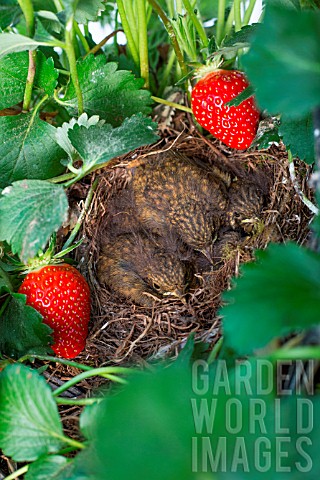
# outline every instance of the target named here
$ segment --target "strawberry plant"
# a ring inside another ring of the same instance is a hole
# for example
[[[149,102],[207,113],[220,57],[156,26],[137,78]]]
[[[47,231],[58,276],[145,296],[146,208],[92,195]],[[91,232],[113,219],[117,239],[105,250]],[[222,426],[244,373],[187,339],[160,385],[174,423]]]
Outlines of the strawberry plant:
[[[81,327],[72,325],[67,337],[60,338],[61,314],[57,325],[40,302],[42,291],[34,292],[39,285],[28,287],[31,278],[56,269],[74,273],[74,266],[49,266],[22,279],[18,265],[25,267],[44,251],[50,239],[68,220],[70,186],[86,185],[88,193],[86,205],[65,246],[68,252],[96,187],[90,173],[105,167],[112,159],[159,140],[157,125],[152,119],[152,107],[158,103],[190,114],[194,122],[233,149],[265,149],[273,142],[283,142],[288,152],[288,167],[295,182],[295,158],[315,166],[312,178],[316,205],[301,197],[313,213],[318,213],[320,152],[320,58],[319,47],[320,16],[318,0],[269,2],[253,21],[255,1],[133,0],[110,2],[99,0],[7,0],[0,5],[0,255],[0,446],[4,455],[21,464],[5,478],[9,480],[23,476],[28,480],[77,478],[81,479],[166,478],[201,479],[226,477],[233,473],[236,479],[268,472],[273,478],[289,475],[318,478],[319,399],[317,377],[306,378],[320,356],[317,332],[319,305],[319,215],[314,215],[310,235],[312,249],[295,244],[273,245],[256,254],[256,262],[241,267],[241,276],[233,281],[233,288],[224,294],[225,305],[221,308],[223,339],[208,353],[208,345],[195,346],[191,338],[174,363],[150,366],[150,372],[109,366],[96,368],[49,355],[54,352],[73,358],[84,346],[89,306],[85,303]],[[31,362],[36,359],[81,369],[81,373],[53,391]],[[122,384],[121,388],[93,393],[92,398],[67,398],[62,395],[70,387],[94,375]],[[58,405],[83,406],[76,440],[63,433]],[[299,382],[288,375],[288,385],[279,389],[280,363],[297,362],[305,388],[299,391]],[[96,43],[91,35],[100,20],[111,25],[113,32]],[[259,116],[269,119],[272,126],[257,132]],[[180,104],[172,101],[169,94],[177,89],[182,92]],[[214,71],[199,81],[197,75],[204,66]],[[117,45],[118,30],[124,33],[126,47]],[[76,277],[88,298],[88,289],[77,272]],[[74,322],[71,306],[67,320]],[[128,386],[121,375],[128,375]]]

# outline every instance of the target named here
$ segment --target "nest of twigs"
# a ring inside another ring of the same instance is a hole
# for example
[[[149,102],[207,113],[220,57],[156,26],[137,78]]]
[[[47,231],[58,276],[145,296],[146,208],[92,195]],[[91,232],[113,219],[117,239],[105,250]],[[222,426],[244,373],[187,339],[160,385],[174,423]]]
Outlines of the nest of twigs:
[[[90,180],[91,184],[98,178],[99,183],[84,222],[81,234],[84,240],[77,252],[79,267],[89,282],[92,294],[92,321],[86,349],[78,360],[96,365],[115,363],[141,364],[147,359],[176,355],[190,334],[194,331],[196,339],[203,340],[213,345],[218,340],[220,333],[220,320],[217,313],[221,303],[221,293],[230,286],[230,278],[238,275],[240,263],[253,260],[255,249],[265,248],[270,241],[281,242],[292,240],[302,244],[307,241],[311,214],[297,193],[288,171],[287,153],[282,146],[273,146],[264,151],[240,152],[232,151],[217,141],[208,140],[194,130],[192,134],[170,130],[165,139],[150,148],[143,148],[115,160],[106,168],[95,173]],[[150,154],[171,148],[177,149],[190,157],[195,156],[208,163],[222,168],[238,178],[264,178],[268,182],[267,203],[261,214],[261,228],[230,251],[218,268],[199,279],[198,286],[190,291],[186,305],[177,299],[166,298],[155,302],[153,309],[142,307],[117,296],[111,289],[99,284],[97,277],[97,263],[100,251],[101,232],[108,217],[108,207],[122,190],[128,188],[130,181],[132,168],[148,160]],[[296,179],[301,189],[309,199],[312,195],[307,182],[310,172],[304,163],[296,162]],[[70,192],[71,196],[79,193],[79,184],[76,191]],[[83,193],[88,189],[90,185],[82,185]]]

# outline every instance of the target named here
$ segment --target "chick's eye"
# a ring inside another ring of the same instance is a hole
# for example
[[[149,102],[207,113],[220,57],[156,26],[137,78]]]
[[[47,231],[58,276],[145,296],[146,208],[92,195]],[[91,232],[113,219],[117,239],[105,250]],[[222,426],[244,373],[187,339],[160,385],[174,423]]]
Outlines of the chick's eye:
[[[240,218],[241,214],[238,212],[234,212],[234,217],[236,218]]]
[[[153,288],[158,291],[162,290],[161,289],[161,288],[158,284],[154,283],[153,284]]]

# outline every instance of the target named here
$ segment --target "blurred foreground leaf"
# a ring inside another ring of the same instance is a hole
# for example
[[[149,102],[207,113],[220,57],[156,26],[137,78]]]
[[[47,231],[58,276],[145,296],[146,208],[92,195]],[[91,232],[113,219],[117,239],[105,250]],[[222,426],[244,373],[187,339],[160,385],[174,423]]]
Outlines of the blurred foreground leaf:
[[[291,8],[284,8],[278,4],[268,4],[263,23],[252,40],[252,44],[249,53],[243,57],[243,64],[250,80],[256,89],[256,96],[261,109],[267,109],[271,114],[284,113],[289,117],[296,117],[300,118],[314,109],[319,104],[320,92],[320,51],[319,46],[320,10],[308,10],[298,11]]]
[[[0,424],[0,447],[6,455],[10,456],[16,461],[32,461],[47,453],[56,453],[63,445],[63,434],[57,407],[49,387],[43,378],[39,376],[37,372],[21,364],[7,366],[0,374],[0,409],[1,413]]]
[[[225,346],[234,350],[239,354],[250,354],[255,350],[264,346],[275,337],[280,337],[296,330],[304,329],[319,323],[320,299],[320,255],[292,243],[284,245],[275,244],[270,246],[265,250],[256,253],[257,261],[252,263],[243,265],[241,270],[242,275],[234,281],[234,288],[223,295],[224,300],[228,304],[221,308],[220,312],[223,317],[223,328],[225,339]]]

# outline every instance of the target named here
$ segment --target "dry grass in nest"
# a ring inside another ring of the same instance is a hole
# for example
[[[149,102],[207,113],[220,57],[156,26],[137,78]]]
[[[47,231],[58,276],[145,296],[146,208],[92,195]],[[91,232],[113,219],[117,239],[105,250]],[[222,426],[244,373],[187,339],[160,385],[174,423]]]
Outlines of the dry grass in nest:
[[[107,168],[95,174],[91,180],[99,176],[99,185],[83,226],[82,235],[85,240],[77,252],[80,268],[88,280],[92,291],[93,303],[91,327],[85,352],[79,357],[79,361],[95,365],[116,364],[143,364],[147,359],[175,355],[184,343],[191,332],[195,333],[197,338],[207,341],[213,345],[219,337],[219,319],[216,312],[221,304],[221,293],[230,286],[230,277],[238,275],[240,263],[252,260],[254,248],[265,248],[270,241],[282,242],[293,240],[301,244],[306,242],[311,214],[295,192],[287,167],[287,155],[284,148],[273,146],[266,151],[240,152],[231,151],[217,142],[212,143],[199,134],[175,133],[151,148],[144,148],[122,157]],[[156,302],[154,308],[150,309],[129,303],[98,283],[96,272],[97,261],[99,254],[99,233],[106,221],[110,199],[126,188],[131,178],[130,169],[142,162],[148,161],[147,156],[173,147],[189,156],[196,156],[235,175],[241,180],[241,176],[266,179],[270,182],[268,207],[263,211],[261,218],[262,229],[228,254],[220,268],[200,279],[200,284],[189,296],[189,300],[186,305],[178,300],[163,299]],[[307,197],[312,197],[307,185],[308,167],[299,162],[297,176],[301,187]]]

